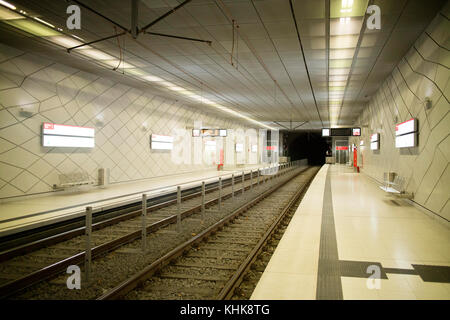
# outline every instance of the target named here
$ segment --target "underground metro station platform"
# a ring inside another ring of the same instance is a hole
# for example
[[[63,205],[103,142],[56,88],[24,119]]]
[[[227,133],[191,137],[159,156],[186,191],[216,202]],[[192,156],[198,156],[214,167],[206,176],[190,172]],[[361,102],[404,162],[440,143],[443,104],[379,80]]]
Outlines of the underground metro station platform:
[[[330,300],[450,300],[450,140],[449,85],[450,5],[446,0],[114,0],[108,1],[92,0],[0,0],[0,298],[4,304],[29,301],[120,300],[139,300],[143,307],[169,309],[167,318],[275,317],[315,299],[325,304]]]

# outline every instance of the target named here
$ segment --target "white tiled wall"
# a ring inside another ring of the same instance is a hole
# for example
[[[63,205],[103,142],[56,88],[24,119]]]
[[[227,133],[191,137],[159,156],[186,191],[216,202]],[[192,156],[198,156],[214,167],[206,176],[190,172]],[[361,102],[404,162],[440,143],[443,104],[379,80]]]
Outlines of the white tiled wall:
[[[93,179],[97,179],[97,168],[110,168],[110,183],[123,182],[165,175],[201,170],[212,165],[178,165],[172,162],[170,153],[150,151],[148,136],[152,133],[171,135],[174,128],[192,128],[195,121],[201,121],[203,125],[215,128],[246,128],[240,123],[218,118],[204,112],[185,106],[178,102],[158,97],[125,85],[59,64],[44,60],[34,55],[0,44],[0,198],[53,191],[51,185],[59,183],[58,174],[84,170],[88,172]],[[41,142],[41,126],[43,122],[96,127],[96,147],[92,149],[43,148]],[[23,111],[32,112],[32,117],[26,117]],[[144,131],[142,123],[147,123],[148,131]]]
[[[414,201],[450,221],[450,170],[449,166],[450,154],[450,107],[449,103],[450,93],[449,73],[450,61],[449,45],[450,37],[450,23],[444,13],[437,16],[381,86],[377,93],[373,97],[357,122],[362,126],[362,137],[366,146],[362,152],[363,156],[363,171],[379,181],[383,181],[383,172],[390,171],[396,172],[402,177],[406,178],[406,191],[414,193]],[[418,139],[418,146],[414,148],[395,149],[395,124],[411,118],[417,118],[419,130]],[[371,133],[380,133],[381,142],[379,151],[370,151],[370,137]],[[426,96],[432,101],[432,108],[428,110],[425,106]],[[359,145],[358,140],[352,139],[355,144]]]

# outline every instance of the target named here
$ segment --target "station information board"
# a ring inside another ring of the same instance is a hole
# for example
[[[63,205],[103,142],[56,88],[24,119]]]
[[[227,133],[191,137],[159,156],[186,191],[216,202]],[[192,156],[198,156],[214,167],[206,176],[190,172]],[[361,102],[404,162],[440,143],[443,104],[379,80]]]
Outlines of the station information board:
[[[44,122],[42,125],[42,145],[45,147],[72,147],[79,148],[94,148],[95,144],[95,129],[90,127],[83,127],[71,125],[66,125]]]
[[[353,128],[322,128],[322,135],[323,137],[330,136],[361,136],[361,128],[357,127]]]

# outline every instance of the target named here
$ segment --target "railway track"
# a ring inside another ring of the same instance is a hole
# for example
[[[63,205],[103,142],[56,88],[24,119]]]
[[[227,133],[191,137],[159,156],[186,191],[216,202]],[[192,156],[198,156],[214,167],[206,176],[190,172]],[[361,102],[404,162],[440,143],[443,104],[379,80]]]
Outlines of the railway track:
[[[70,265],[80,264],[84,259],[84,237],[71,234],[58,235],[55,239],[45,239],[47,245],[32,243],[28,246],[18,248],[14,254],[8,252],[2,256],[3,260],[0,264],[0,297],[5,298],[18,293],[27,288],[61,273]],[[107,253],[139,240],[141,236],[141,218],[136,216],[142,212],[127,214],[123,217],[117,217],[109,221],[103,221],[93,228],[93,240],[94,244],[92,252],[93,258],[97,258]],[[170,228],[176,221],[177,207],[173,200],[152,206],[147,209],[151,214],[147,214],[147,234],[153,233],[161,229]],[[201,204],[199,204],[198,194],[194,193],[186,197],[182,203],[182,218],[187,220],[194,215],[198,215],[201,210]],[[246,189],[256,189],[257,180],[248,178],[241,186],[235,184],[234,189],[236,195],[242,194],[242,201],[246,201],[242,191],[242,185]],[[213,211],[218,202],[218,190],[212,189],[206,197],[205,207]],[[222,201],[231,197],[231,185],[221,190]],[[295,168],[283,169],[284,174],[291,175]],[[261,184],[260,188],[267,189],[270,184]],[[245,192],[245,196],[250,197],[249,192]]]
[[[189,299],[199,300],[208,299],[231,299],[235,294],[235,290],[241,283],[246,274],[265,246],[275,232],[296,207],[302,194],[311,180],[317,172],[319,168],[310,168],[301,174],[267,191],[245,204],[198,235],[166,254],[143,270],[101,296],[100,300],[107,299]]]
[[[282,237],[297,209],[312,180],[308,180],[300,194],[294,205],[292,205],[276,227],[274,231],[259,252],[256,258],[242,275],[242,280],[239,285],[235,286],[232,296],[227,298],[234,300],[249,300],[260,279],[266,268]]]
[[[78,218],[67,222],[56,223],[47,227],[43,227],[13,235],[0,238],[0,262],[4,261],[23,254],[81,235],[85,234],[85,222],[84,218]],[[112,208],[93,213],[93,231],[97,230],[141,215],[141,201]],[[147,205],[149,212],[153,211],[176,204],[176,192],[156,197],[148,200]],[[201,197],[201,192],[200,187],[195,187],[182,190],[182,201]],[[207,195],[218,190],[218,181],[205,185]],[[231,187],[231,178],[223,180],[223,188]],[[250,179],[250,174],[245,174],[244,179],[247,183]],[[242,182],[242,175],[235,176],[236,181]]]

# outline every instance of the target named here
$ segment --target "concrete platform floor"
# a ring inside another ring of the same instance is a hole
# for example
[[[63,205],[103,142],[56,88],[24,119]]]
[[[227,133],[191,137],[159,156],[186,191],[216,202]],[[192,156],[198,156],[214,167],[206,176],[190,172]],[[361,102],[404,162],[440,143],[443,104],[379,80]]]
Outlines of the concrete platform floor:
[[[252,295],[251,299],[421,299],[450,299],[450,230],[448,226],[427,215],[411,203],[388,195],[370,178],[343,165],[327,165],[323,166],[310,186]],[[368,279],[369,275],[378,279]]]

